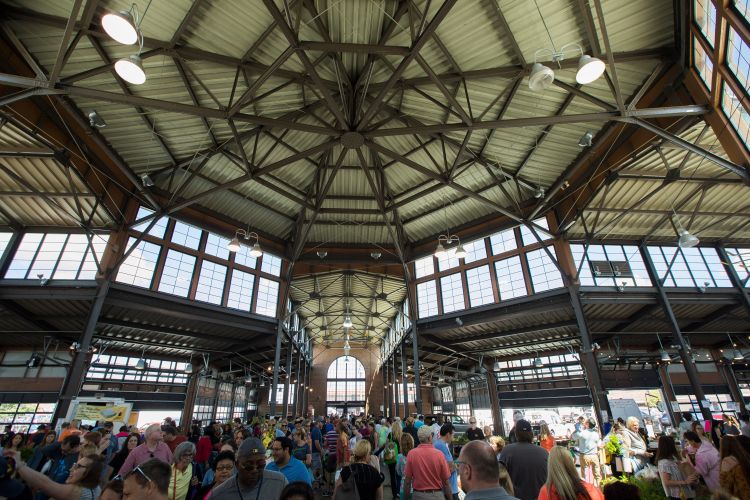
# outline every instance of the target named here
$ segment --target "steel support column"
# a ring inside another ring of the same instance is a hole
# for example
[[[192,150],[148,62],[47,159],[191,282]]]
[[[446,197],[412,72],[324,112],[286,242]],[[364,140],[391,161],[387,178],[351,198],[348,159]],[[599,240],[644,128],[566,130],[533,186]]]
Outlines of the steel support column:
[[[270,405],[270,414],[272,417],[276,415],[276,397],[278,389],[279,375],[280,369],[282,342],[284,335],[282,323],[280,320],[277,326],[277,332],[275,354],[273,372],[273,379],[270,390],[271,390]]]
[[[85,375],[87,361],[96,325],[98,320],[111,283],[111,279],[106,279],[101,282],[98,287],[96,296],[92,304],[85,327],[79,341],[79,345],[75,353],[61,390],[59,398],[59,402],[56,407],[52,420],[54,422],[66,415],[73,398],[77,397]]]
[[[294,378],[296,382],[295,388],[294,403],[294,416],[300,416],[300,411],[301,396],[300,392],[304,387],[304,380],[302,374],[302,360],[303,356],[301,351],[298,351],[296,358],[297,358],[296,366],[297,366]]]
[[[199,372],[190,373],[190,378],[188,383],[185,402],[180,421],[180,430],[187,434],[191,428],[194,407],[198,388]]]
[[[717,251],[721,261],[722,262],[733,285],[740,293],[742,303],[748,313],[750,314],[750,291],[745,287],[734,266],[732,265],[730,257],[723,246],[717,246]]]
[[[392,406],[391,409],[391,417],[395,417],[398,413],[399,402],[398,393],[398,382],[396,370],[395,350],[391,357],[391,369],[392,381],[389,389],[391,393]]]
[[[672,425],[675,429],[677,428],[682,419],[680,412],[673,409],[673,403],[677,401],[667,364],[658,364],[658,374],[660,379],[662,391],[666,400],[665,405],[671,421]]]
[[[667,295],[663,288],[661,281],[649,253],[645,248],[641,247],[641,253],[649,276],[657,292],[657,298],[669,323],[674,337],[673,342],[677,344],[679,355],[704,419],[709,420],[713,418],[710,408],[705,408],[703,403],[706,399],[705,394],[700,383],[699,376],[692,360],[688,345],[683,336],[680,328],[672,309]]]
[[[383,415],[387,415],[388,405],[388,377],[387,362],[383,362],[380,368],[383,381],[383,404],[381,414]]]
[[[747,408],[745,404],[744,398],[740,389],[733,369],[731,360],[724,358],[722,353],[716,350],[712,350],[711,353],[713,359],[723,359],[723,362],[716,363],[717,369],[724,379],[728,387],[733,400],[740,405],[740,409],[739,413],[747,413]]]
[[[293,347],[291,339],[288,339],[286,358],[285,376],[283,394],[281,419],[286,418],[289,411],[288,404],[289,406],[289,399],[291,375],[293,352]]]
[[[415,409],[417,414],[422,414],[423,410],[421,392],[421,377],[420,370],[419,347],[419,338],[417,325],[416,302],[411,283],[407,283],[406,286],[409,305],[409,310],[408,312],[411,324],[412,348],[414,373],[415,397]]]
[[[408,417],[409,413],[408,386],[408,381],[406,363],[405,344],[405,340],[401,345],[400,351],[401,365],[402,380],[403,396],[404,420]]]
[[[506,435],[502,419],[497,388],[496,377],[491,364],[487,363],[484,367],[487,369],[486,378],[487,389],[489,394],[493,424],[493,434],[502,436]]]

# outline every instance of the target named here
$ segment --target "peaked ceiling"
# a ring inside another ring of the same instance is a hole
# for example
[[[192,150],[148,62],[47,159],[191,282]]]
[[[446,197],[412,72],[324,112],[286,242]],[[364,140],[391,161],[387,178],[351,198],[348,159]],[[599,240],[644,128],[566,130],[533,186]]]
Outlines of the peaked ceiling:
[[[286,249],[292,261],[323,247],[368,247],[406,262],[439,234],[499,216],[516,224],[554,208],[572,194],[576,202],[557,215],[570,220],[569,235],[624,238],[675,238],[667,217],[672,208],[711,228],[710,238],[750,239],[744,215],[734,220],[744,179],[695,154],[661,147],[670,142],[655,134],[600,170],[605,157],[639,127],[633,119],[651,120],[688,142],[706,144],[719,158],[728,159],[700,118],[707,111],[683,92],[648,94],[657,83],[672,79],[681,69],[684,41],[676,34],[686,15],[679,2],[599,0],[398,0],[183,0],[134,2],[142,16],[144,85],[129,85],[116,75],[112,62],[137,52],[139,47],[119,45],[102,31],[99,20],[107,10],[129,10],[131,2],[111,0],[15,0],[3,2],[2,38],[27,68],[6,61],[1,68],[3,116],[11,125],[35,131],[40,125],[14,105],[31,96],[63,130],[71,113],[79,117],[74,135],[108,150],[106,167],[88,162],[125,192],[153,208],[178,217],[190,207],[256,232]],[[384,322],[396,314],[391,303],[403,300],[406,291],[385,275],[305,273],[294,280],[291,297],[306,304],[299,311],[325,340],[327,326],[339,320],[341,302],[368,301],[361,312]],[[0,222],[10,225],[80,225],[52,212],[31,214],[0,201]],[[120,225],[123,215],[101,193],[104,184],[82,176],[103,201],[88,224],[104,228]],[[579,49],[606,62],[605,76],[582,86],[575,81]],[[73,206],[70,184],[53,158],[39,175],[54,184],[55,196]],[[541,93],[529,90],[528,73],[536,60],[555,68],[555,84]],[[705,184],[689,190],[665,176],[664,162],[679,162]],[[86,158],[94,150],[47,137],[45,142]],[[86,130],[84,117],[93,109],[106,121],[106,128]],[[591,166],[598,188],[587,190],[590,178],[570,174],[583,163]],[[315,295],[335,280],[336,306]],[[24,177],[35,167],[19,164],[2,167]],[[586,131],[594,134],[591,148],[577,145]],[[356,281],[363,290],[342,289],[339,283]],[[147,173],[156,185],[147,188],[138,180]],[[549,47],[565,56],[553,64]],[[708,203],[711,216],[694,217]],[[658,191],[639,203],[640,196],[658,187]],[[629,211],[634,201],[642,212]]]

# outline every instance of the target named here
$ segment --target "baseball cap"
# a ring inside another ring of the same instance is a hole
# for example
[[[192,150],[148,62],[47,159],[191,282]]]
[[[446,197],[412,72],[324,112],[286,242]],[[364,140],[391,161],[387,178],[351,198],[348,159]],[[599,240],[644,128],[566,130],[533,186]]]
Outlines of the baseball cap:
[[[250,455],[257,454],[261,454],[265,455],[266,450],[261,440],[255,437],[251,437],[244,440],[241,444],[237,452],[237,457],[246,457]]]
[[[18,496],[24,491],[24,486],[21,482],[11,479],[11,475],[15,467],[13,462],[4,457],[0,456],[0,497],[13,498]]]
[[[516,422],[515,428],[516,426],[516,431],[527,432],[532,432],[532,427],[530,422],[524,419],[521,419]]]

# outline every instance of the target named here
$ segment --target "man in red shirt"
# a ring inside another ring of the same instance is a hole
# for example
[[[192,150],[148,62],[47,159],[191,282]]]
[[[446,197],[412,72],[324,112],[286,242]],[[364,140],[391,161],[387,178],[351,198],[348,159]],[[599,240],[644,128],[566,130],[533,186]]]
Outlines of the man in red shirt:
[[[186,441],[188,439],[185,435],[178,433],[177,429],[173,426],[163,426],[162,429],[164,433],[164,441],[173,453],[178,445]]]
[[[419,446],[409,452],[404,473],[404,500],[452,500],[452,492],[450,482],[451,473],[446,460],[442,453],[433,447],[431,427],[423,426],[418,430]]]

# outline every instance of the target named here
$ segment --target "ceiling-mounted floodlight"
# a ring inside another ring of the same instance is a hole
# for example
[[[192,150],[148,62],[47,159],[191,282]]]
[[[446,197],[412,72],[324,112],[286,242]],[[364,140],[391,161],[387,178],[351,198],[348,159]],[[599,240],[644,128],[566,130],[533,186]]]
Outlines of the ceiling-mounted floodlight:
[[[351,328],[353,327],[353,323],[351,317],[348,315],[346,315],[342,325],[345,328]]]
[[[534,194],[534,198],[539,199],[544,198],[545,194],[545,190],[542,186],[538,186]]]
[[[678,246],[681,248],[692,248],[698,246],[700,242],[699,238],[695,235],[691,233],[683,227],[675,213],[672,218],[676,231],[678,235]]]
[[[555,75],[553,70],[548,67],[541,64],[542,63],[535,62],[532,67],[529,77],[529,81],[528,83],[530,90],[537,92],[540,91],[545,90],[551,86],[554,81]]]
[[[245,378],[244,382],[245,382],[246,385],[249,385],[253,383],[254,382],[253,378],[251,374],[248,374]]]
[[[139,35],[135,20],[130,12],[124,11],[119,12],[109,12],[103,16],[101,21],[102,27],[107,34],[116,41],[122,44],[129,45],[133,45],[138,41]]]
[[[534,369],[535,368],[541,368],[545,365],[544,364],[541,358],[537,357],[536,357],[533,362]]]
[[[588,84],[593,82],[602,76],[606,68],[604,62],[597,58],[588,55],[584,53],[583,48],[578,44],[572,43],[565,45],[558,50],[551,48],[545,48],[537,50],[534,55],[534,63],[529,75],[529,88],[533,91],[541,91],[550,87],[554,81],[555,77],[554,71],[550,68],[538,62],[537,58],[540,53],[546,52],[550,54],[553,62],[560,66],[560,62],[565,59],[565,52],[572,48],[576,48],[580,55],[576,77],[577,84]]]
[[[185,365],[184,372],[184,373],[188,374],[192,374],[193,370],[193,366],[191,362],[189,362]]]
[[[671,356],[664,350],[662,350],[660,356],[660,358],[661,362],[670,363],[671,361]]]
[[[103,128],[107,125],[104,119],[99,115],[97,111],[91,110],[88,115],[91,127],[98,128]]]
[[[576,74],[576,81],[580,84],[589,84],[601,77],[605,70],[605,66],[604,62],[597,58],[584,54],[582,54],[579,60],[577,73]]]
[[[145,370],[146,366],[146,362],[144,358],[139,358],[141,359],[138,359],[134,368],[137,370]]]
[[[153,187],[155,184],[153,180],[150,176],[149,174],[144,174],[141,176],[141,180],[144,187]]]
[[[140,56],[136,55],[131,55],[128,57],[119,59],[114,66],[117,73],[122,79],[129,83],[137,85],[143,84],[146,80],[146,76]]]
[[[578,146],[581,147],[588,147],[592,146],[593,135],[591,131],[586,131],[583,136],[579,139]]]

